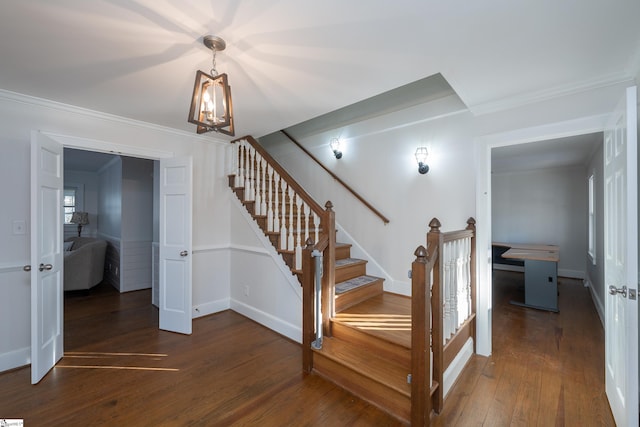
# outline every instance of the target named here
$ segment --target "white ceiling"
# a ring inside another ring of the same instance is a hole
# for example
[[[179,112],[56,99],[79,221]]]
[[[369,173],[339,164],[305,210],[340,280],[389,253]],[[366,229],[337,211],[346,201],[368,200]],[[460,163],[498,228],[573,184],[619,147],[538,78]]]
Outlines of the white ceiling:
[[[495,148],[491,149],[491,168],[493,173],[516,172],[537,169],[558,168],[576,166],[587,166],[591,157],[599,146],[603,143],[603,132],[529,143]]]
[[[217,71],[228,73],[233,92],[236,134],[259,137],[440,72],[468,107],[476,111],[558,93],[617,82],[634,77],[640,62],[640,1],[486,0],[473,2],[430,0],[326,0],[319,2],[292,0],[24,0],[0,2],[0,88],[188,131],[196,131],[187,121],[189,101],[196,69],[211,70],[211,52],[200,42],[205,33],[224,37],[228,48],[217,56]]]

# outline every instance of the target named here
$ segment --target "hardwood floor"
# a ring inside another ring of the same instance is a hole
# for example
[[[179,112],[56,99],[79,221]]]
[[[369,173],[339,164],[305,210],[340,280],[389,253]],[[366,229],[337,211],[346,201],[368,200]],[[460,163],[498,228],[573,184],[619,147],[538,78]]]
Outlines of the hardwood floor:
[[[522,273],[495,271],[494,275],[493,304],[493,354],[489,358],[474,356],[446,399],[443,412],[433,420],[436,426],[615,426],[604,390],[604,331],[592,302],[589,290],[582,286],[582,281],[559,278],[559,314],[519,307],[508,303],[512,299],[522,301],[524,297]]]
[[[31,386],[29,367],[0,374],[0,418],[23,418],[26,426],[58,425],[73,426],[123,425],[132,426],[227,426],[232,425],[291,426],[399,426],[398,421],[374,407],[315,375],[305,376],[301,373],[301,351],[299,345],[231,311],[227,311],[195,320],[191,337],[158,330],[157,310],[150,303],[150,291],[140,291],[121,295],[102,285],[89,295],[77,294],[65,299],[65,357],[38,385]]]
[[[76,294],[65,299],[65,358],[36,386],[29,385],[29,367],[0,374],[0,418],[23,418],[27,426],[56,425],[74,426],[101,425],[162,426],[202,425],[319,426],[397,426],[399,422],[372,406],[315,375],[301,375],[301,353],[299,345],[231,311],[227,311],[195,320],[191,337],[158,330],[157,310],[150,305],[150,291],[140,291],[122,295],[102,285],[88,295]],[[493,355],[489,358],[474,356],[445,401],[443,412],[432,420],[435,426],[614,426],[604,391],[604,334],[587,289],[577,281],[560,279],[560,314],[553,314],[510,305],[508,300],[519,298],[521,274],[500,272],[494,277]]]

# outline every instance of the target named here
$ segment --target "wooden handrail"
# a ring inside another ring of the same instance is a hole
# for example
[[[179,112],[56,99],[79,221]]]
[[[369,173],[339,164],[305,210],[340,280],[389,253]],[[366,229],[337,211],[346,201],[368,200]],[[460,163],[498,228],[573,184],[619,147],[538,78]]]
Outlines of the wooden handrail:
[[[312,154],[306,149],[285,130],[280,131],[314,161],[328,173],[329,173],[331,177],[337,181],[355,197],[360,201],[386,224],[390,222],[388,218],[387,218],[375,208],[353,189],[341,179],[334,173],[324,165]]]
[[[241,140],[246,140],[271,166],[303,200],[316,214],[321,215],[325,210],[298,184],[296,180],[291,177],[288,173],[252,136],[245,136],[231,141],[232,144]]]

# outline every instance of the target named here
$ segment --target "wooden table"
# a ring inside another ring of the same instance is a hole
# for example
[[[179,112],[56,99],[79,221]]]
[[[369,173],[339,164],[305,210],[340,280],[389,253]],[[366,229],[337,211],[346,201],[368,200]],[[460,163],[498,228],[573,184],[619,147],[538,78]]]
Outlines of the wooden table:
[[[511,301],[511,304],[555,312],[558,312],[557,265],[559,258],[559,246],[551,245],[513,244],[503,243],[494,243],[494,245],[509,247],[507,251],[502,254],[503,258],[520,260],[524,261],[525,275],[525,302]]]

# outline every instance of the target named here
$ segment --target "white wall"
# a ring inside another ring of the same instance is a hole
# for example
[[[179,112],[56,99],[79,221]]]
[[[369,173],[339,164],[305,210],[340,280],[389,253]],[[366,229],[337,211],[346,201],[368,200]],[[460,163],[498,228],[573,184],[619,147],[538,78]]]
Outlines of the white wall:
[[[585,278],[585,255],[587,251],[587,224],[588,216],[586,167],[581,167],[543,169],[502,173],[493,173],[492,178],[492,240],[498,242],[557,245],[560,249],[560,260],[558,264],[558,272],[562,277]]]
[[[152,252],[153,230],[153,215],[154,161],[145,159],[122,157],[122,215],[121,220],[122,226],[120,249],[120,262],[121,270],[120,291],[124,292],[149,288],[152,286]]]
[[[98,171],[99,182],[98,213],[97,237],[108,242],[107,249],[105,255],[105,273],[104,280],[121,291],[121,246],[122,224],[122,157],[116,156]]]
[[[25,364],[29,357],[30,339],[30,312],[26,305],[30,300],[30,289],[29,274],[22,271],[22,266],[30,264],[29,245],[29,221],[30,215],[28,209],[30,202],[29,184],[30,180],[29,167],[30,147],[0,138],[0,184],[0,197],[6,201],[0,211],[0,371]],[[13,221],[23,222],[26,227],[23,234],[13,234]]]
[[[120,239],[122,232],[122,225],[121,221],[122,213],[122,157],[116,157],[98,172],[99,180],[98,227],[98,233],[102,236],[108,236],[116,239]]]
[[[232,274],[231,281],[231,308],[240,313],[300,343],[302,336],[301,324],[302,320],[302,296],[300,283],[291,273],[289,269],[239,201],[234,200],[231,209],[231,227],[234,231],[232,235],[230,261]]]
[[[0,371],[29,363],[30,327],[30,306],[29,275],[21,270],[23,265],[29,264],[29,235],[28,231],[30,182],[30,134],[32,130],[40,130],[73,148],[122,151],[127,154],[145,153],[154,159],[166,156],[192,156],[194,160],[193,216],[194,230],[193,242],[195,250],[193,264],[193,305],[206,309],[219,306],[211,302],[229,300],[229,212],[224,165],[225,143],[211,135],[202,136],[152,125],[7,92],[0,91],[0,183],[0,198],[13,201],[0,211]],[[24,220],[27,224],[27,233],[18,236],[12,233],[13,220]],[[212,275],[210,269],[216,267],[216,274]]]
[[[456,97],[447,97],[428,104],[415,107],[385,116],[363,121],[351,126],[345,131],[335,129],[306,137],[296,136],[298,141],[318,159],[391,221],[387,225],[323,171],[320,166],[310,162],[309,157],[284,137],[260,139],[272,156],[322,205],[329,199],[333,203],[337,224],[348,233],[370,257],[370,261],[382,267],[386,290],[406,294],[410,294],[410,283],[407,274],[415,257],[413,253],[419,245],[425,245],[429,221],[437,216],[442,224],[442,231],[465,229],[467,219],[475,215],[475,202],[473,136],[471,132],[472,117]],[[419,175],[414,155],[416,148],[423,145],[428,146],[430,171],[425,175]],[[343,157],[338,161],[328,147],[330,135],[336,136],[342,132]],[[349,237],[339,233],[338,241],[349,242]]]

